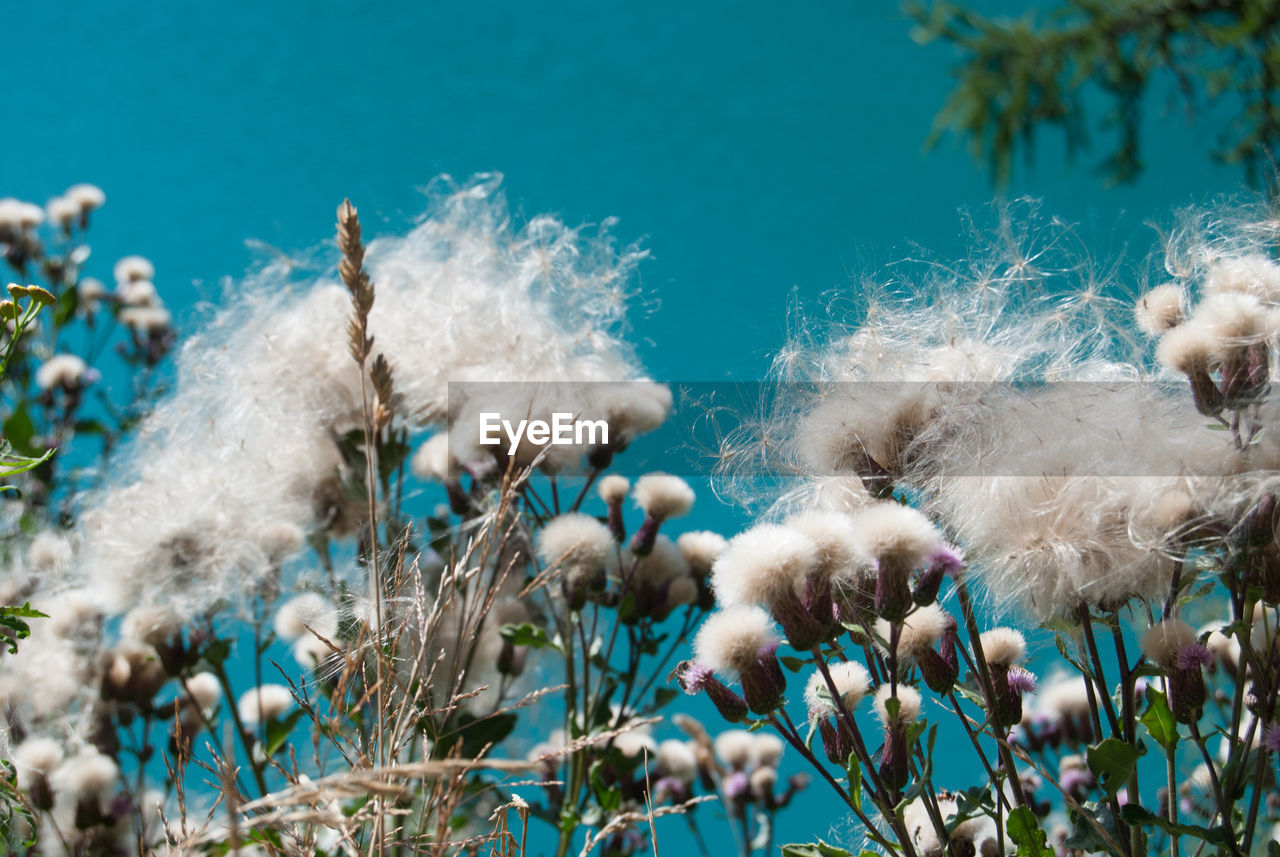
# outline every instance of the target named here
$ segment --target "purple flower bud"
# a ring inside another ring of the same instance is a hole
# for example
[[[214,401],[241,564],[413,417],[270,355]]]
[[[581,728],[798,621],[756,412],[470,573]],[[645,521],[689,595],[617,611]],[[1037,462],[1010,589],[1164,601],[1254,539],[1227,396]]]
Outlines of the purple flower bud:
[[[675,674],[677,681],[686,693],[694,695],[701,691],[705,691],[723,718],[730,723],[738,723],[745,719],[748,713],[748,706],[744,699],[718,679],[708,667],[693,661],[685,661],[676,667]]]
[[[1210,375],[1206,366],[1196,366],[1189,371],[1188,376],[1193,396],[1193,400],[1197,410],[1205,416],[1214,417],[1220,414],[1224,407],[1224,397]]]
[[[881,750],[881,758],[879,768],[880,775],[886,784],[898,791],[906,787],[910,779],[910,756],[906,738],[906,723],[894,722],[888,726],[885,742]]]
[[[608,508],[607,525],[615,540],[620,544],[626,540],[626,531],[622,509],[622,499],[619,498],[608,503]]]
[[[1170,708],[1177,721],[1183,723],[1192,723],[1198,720],[1207,695],[1207,691],[1201,668],[1197,667],[1190,669],[1173,668],[1169,671],[1168,678],[1169,700]]]
[[[929,564],[918,576],[912,594],[913,601],[918,605],[925,606],[935,602],[943,579],[949,575],[953,576],[963,569],[963,562],[959,555],[947,547],[929,557]]]
[[[1013,691],[1022,695],[1035,692],[1037,685],[1037,681],[1035,676],[1030,672],[1020,667],[1016,667],[1009,668],[1008,679],[1009,687]]]
[[[917,655],[915,660],[927,685],[935,692],[943,694],[950,690],[958,678],[959,668],[956,647],[958,639],[953,619],[940,640],[940,649],[936,651],[929,649]]]
[[[776,598],[770,606],[770,612],[782,627],[789,643],[796,650],[803,651],[811,649],[831,636],[829,621],[819,617],[809,610],[798,596],[789,591]]]
[[[671,777],[662,777],[654,784],[654,789],[659,801],[667,801],[671,803],[681,803],[688,799],[690,794],[688,785],[677,778]]]
[[[852,733],[840,718],[824,718],[818,721],[819,732],[822,738],[824,751],[827,757],[832,763],[843,767],[847,762],[854,749],[854,745]]]
[[[1094,777],[1090,772],[1084,769],[1075,768],[1063,772],[1060,781],[1061,788],[1078,800],[1082,800],[1094,783]]]
[[[1206,667],[1213,662],[1213,656],[1207,647],[1197,642],[1186,646],[1176,653],[1176,667],[1181,670],[1191,670]]]
[[[749,798],[750,784],[748,775],[743,771],[736,771],[724,779],[724,790],[725,796],[734,802],[742,801]]]
[[[772,643],[761,648],[758,653],[756,663],[742,673],[741,680],[746,701],[750,709],[757,714],[768,714],[775,710],[782,701],[785,690],[785,676],[776,655],[777,643]]]
[[[632,552],[639,557],[648,556],[652,551],[662,520],[651,515],[646,517],[640,528],[635,534],[630,545]]]
[[[908,570],[895,563],[882,562],[879,567],[876,579],[874,599],[875,613],[890,622],[902,622],[912,605],[912,598],[908,578]]]
[[[991,717],[1000,726],[1009,727],[1019,723],[1022,718],[1022,688],[1029,687],[1034,690],[1035,684],[1034,676],[1018,667],[1008,667],[995,664],[990,664],[990,673],[993,695]]]

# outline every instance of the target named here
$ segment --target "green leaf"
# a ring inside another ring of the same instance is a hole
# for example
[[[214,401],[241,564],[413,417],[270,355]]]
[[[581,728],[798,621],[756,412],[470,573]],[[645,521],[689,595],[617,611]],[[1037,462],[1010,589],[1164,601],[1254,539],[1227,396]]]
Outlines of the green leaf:
[[[1142,754],[1141,750],[1116,738],[1108,738],[1087,750],[1087,760],[1089,769],[1098,779],[1107,799],[1113,798],[1125,784],[1132,773],[1138,759]]]
[[[511,712],[477,718],[466,712],[458,718],[462,725],[457,734],[462,743],[462,757],[467,758],[478,758],[487,746],[496,746],[513,731],[517,723],[517,715]]]
[[[780,656],[778,659],[785,668],[794,673],[800,671],[806,665],[807,661],[798,657],[790,656]]]
[[[1007,820],[1006,829],[1011,839],[1017,846],[1017,857],[1054,857],[1054,851],[1049,847],[1046,834],[1040,827],[1030,807],[1022,806],[1011,812]]]
[[[551,646],[551,642],[543,629],[529,622],[517,624],[506,624],[499,628],[499,634],[501,638],[517,646],[532,646],[535,650]]]
[[[32,608],[29,602],[25,602],[22,606],[10,606],[0,607],[0,627],[6,628],[7,633],[0,635],[0,646],[7,645],[11,654],[17,654],[17,641],[28,638],[30,634],[30,626],[23,620],[31,618],[49,618],[46,614]]]
[[[1176,720],[1169,709],[1165,694],[1149,685],[1146,691],[1148,706],[1140,720],[1154,740],[1167,751],[1176,747],[1179,737]]]
[[[231,641],[226,639],[215,639],[205,646],[201,654],[204,660],[212,667],[216,667],[224,663],[231,653],[232,645]]]
[[[605,782],[601,774],[602,762],[597,762],[591,766],[590,779],[595,798],[602,810],[607,813],[615,813],[622,804],[622,796],[620,787],[616,782],[612,785]]]
[[[273,756],[286,742],[294,727],[306,713],[301,709],[297,709],[283,719],[273,718],[266,723],[265,736],[265,752],[268,757]]]
[[[862,807],[862,793],[861,770],[860,763],[855,754],[850,761],[847,770],[849,785],[849,793],[850,799],[855,809],[861,811]]]
[[[32,420],[26,402],[21,402],[4,422],[0,429],[5,439],[21,457],[37,457],[46,451],[34,447],[33,440],[36,433],[36,427]]]
[[[1220,825],[1213,828],[1184,824],[1176,824],[1135,804],[1127,804],[1121,808],[1121,817],[1130,825],[1150,825],[1158,827],[1168,833],[1196,838],[1213,845],[1225,846],[1232,842],[1234,835],[1229,825]]]
[[[819,839],[816,843],[802,844],[796,843],[781,845],[781,852],[784,857],[854,857],[853,853],[845,849],[829,844]]]

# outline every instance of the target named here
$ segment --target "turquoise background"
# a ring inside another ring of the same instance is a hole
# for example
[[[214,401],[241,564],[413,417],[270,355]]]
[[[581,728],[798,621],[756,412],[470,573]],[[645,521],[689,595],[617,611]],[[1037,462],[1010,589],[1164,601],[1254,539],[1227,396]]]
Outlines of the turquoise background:
[[[402,231],[423,206],[419,189],[440,173],[504,172],[513,208],[527,215],[556,211],[572,224],[619,217],[617,234],[653,250],[640,276],[650,312],[634,315],[635,335],[654,377],[671,381],[762,378],[770,352],[784,342],[791,289],[812,305],[828,290],[852,290],[857,277],[907,255],[914,241],[946,256],[965,252],[957,209],[981,207],[994,195],[988,178],[951,139],[930,154],[921,147],[949,87],[950,50],[913,44],[909,24],[890,3],[568,2],[540,3],[184,2],[14,3],[5,10],[4,105],[0,193],[42,201],[80,180],[104,187],[109,199],[92,232],[98,275],[119,255],[138,251],[154,260],[164,299],[193,327],[199,301],[218,299],[220,278],[238,276],[253,260],[246,238],[296,253],[331,238],[335,205],[346,195],[359,205],[369,235]],[[1189,126],[1181,112],[1160,115],[1160,95],[1145,130],[1148,172],[1134,187],[1104,191],[1087,162],[1068,166],[1057,139],[1045,137],[1033,167],[1019,166],[1010,194],[1042,197],[1047,211],[1077,223],[1103,259],[1132,241],[1141,256],[1155,238],[1143,222],[1167,222],[1172,209],[1242,187],[1239,171],[1213,166],[1206,155],[1220,123]],[[787,823],[786,840],[843,828],[842,817],[815,785]],[[694,524],[728,529],[741,519],[702,491]],[[662,853],[681,854],[677,839]]]

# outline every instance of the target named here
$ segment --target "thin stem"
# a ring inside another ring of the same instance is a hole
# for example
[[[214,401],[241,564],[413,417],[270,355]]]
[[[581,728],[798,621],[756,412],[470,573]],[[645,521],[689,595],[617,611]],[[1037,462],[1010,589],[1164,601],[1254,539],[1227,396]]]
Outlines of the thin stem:
[[[785,710],[779,709],[790,730],[784,726],[775,715],[769,715],[769,721],[788,743],[807,760],[841,797],[862,823],[869,837],[879,845],[887,849],[892,853],[896,850],[894,845],[882,836],[872,821],[858,805],[849,792],[837,782],[827,769],[825,765],[821,764],[801,739]]]
[[[1178,800],[1176,774],[1176,744],[1172,744],[1166,748],[1167,790],[1167,816],[1171,825],[1176,826],[1178,822],[1178,813],[1177,804]],[[1170,832],[1171,857],[1179,857],[1179,834]]]
[[[995,709],[995,696],[985,655],[981,645],[981,637],[966,580],[962,572],[955,576],[955,586],[962,609],[962,613],[970,639],[988,714],[988,721],[992,726],[997,742],[997,752],[1018,806],[1028,805],[1013,759],[1006,746],[1004,730],[998,726],[991,716]]]
[[[1094,682],[1097,686],[1100,697],[1114,736],[1121,737],[1119,721],[1106,686],[1105,675],[1092,628],[1092,620],[1088,605],[1082,604],[1078,608],[1077,615],[1081,622],[1086,648],[1091,662]]]

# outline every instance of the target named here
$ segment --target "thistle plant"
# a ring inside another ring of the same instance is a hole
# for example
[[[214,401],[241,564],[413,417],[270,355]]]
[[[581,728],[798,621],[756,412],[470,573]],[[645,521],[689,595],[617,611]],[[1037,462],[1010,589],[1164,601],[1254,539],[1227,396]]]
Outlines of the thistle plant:
[[[719,610],[706,621],[678,675],[687,692],[707,693],[727,720],[774,731],[802,756],[860,823],[864,841],[784,845],[783,854],[1024,854],[1267,853],[1275,820],[1276,604],[1269,559],[1277,549],[1271,395],[1280,291],[1273,216],[1240,205],[1231,216],[1188,212],[1167,235],[1153,268],[1164,276],[1132,298],[1100,279],[1062,223],[1040,224],[1026,205],[1002,209],[991,252],[957,265],[931,262],[914,291],[867,290],[860,323],[834,322],[828,343],[787,350],[776,365],[781,389],[772,418],[726,439],[722,476],[729,491],[752,484],[745,462],[769,461],[797,477],[759,524],[731,540],[710,574]]]
[[[61,502],[63,530],[8,542],[26,550],[9,578],[55,609],[17,654],[0,665],[0,686],[21,812],[6,841],[33,854],[294,854],[521,853],[540,841],[560,853],[632,854],[651,849],[653,832],[678,825],[706,843],[705,826],[724,817],[746,850],[769,851],[776,817],[805,782],[779,774],[781,746],[767,738],[716,738],[691,719],[661,720],[677,692],[665,684],[677,653],[713,602],[707,576],[726,539],[709,532],[676,530],[694,504],[694,489],[672,475],[611,473],[633,439],[661,424],[672,404],[670,391],[646,378],[617,330],[631,270],[644,254],[542,217],[515,231],[493,176],[462,185],[439,184],[431,213],[406,236],[367,241],[355,206],[338,208],[337,251],[324,276],[298,279],[309,263],[277,258],[231,291],[225,308],[178,352],[172,388],[110,448],[111,477],[71,486],[66,470],[52,471],[49,495]],[[565,448],[484,446],[477,435],[477,412],[492,407],[527,416],[559,406],[552,392],[572,411],[609,420],[611,436]],[[119,314],[155,296],[148,262],[130,257],[117,266]],[[69,404],[68,438],[87,431],[80,387],[56,383],[55,405]],[[151,369],[170,342],[138,337],[123,355]],[[505,381],[497,390],[448,387],[451,378]],[[108,306],[106,292],[81,287],[76,298]]]

